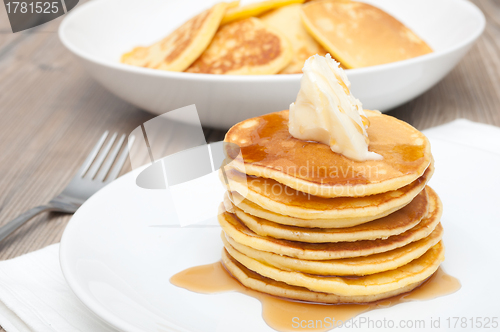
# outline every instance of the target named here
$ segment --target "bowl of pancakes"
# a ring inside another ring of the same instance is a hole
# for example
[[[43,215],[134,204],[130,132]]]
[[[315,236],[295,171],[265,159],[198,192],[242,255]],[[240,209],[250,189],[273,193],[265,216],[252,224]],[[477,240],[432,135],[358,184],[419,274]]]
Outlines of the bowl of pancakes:
[[[339,0],[266,0],[250,3],[191,0],[185,1],[161,0],[99,0],[85,3],[68,14],[60,26],[59,35],[62,42],[81,61],[88,73],[112,93],[146,111],[159,114],[191,104],[196,104],[202,125],[219,128],[228,128],[240,121],[282,109],[287,109],[298,93],[303,63],[309,56],[329,54],[342,64],[352,84],[354,94],[363,101],[365,108],[385,111],[407,102],[426,91],[448,74],[467,52],[483,31],[485,24],[484,16],[479,9],[468,1],[444,0],[379,0],[361,1]]]

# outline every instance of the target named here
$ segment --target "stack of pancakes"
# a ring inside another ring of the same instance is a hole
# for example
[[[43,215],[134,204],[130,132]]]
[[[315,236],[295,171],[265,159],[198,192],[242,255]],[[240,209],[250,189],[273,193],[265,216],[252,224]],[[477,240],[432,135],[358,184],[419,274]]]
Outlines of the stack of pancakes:
[[[288,133],[288,110],[242,121],[227,132],[225,141],[229,143],[225,153],[230,161],[220,172],[221,179],[228,190],[219,211],[219,222],[223,228],[222,237],[225,248],[222,255],[223,264],[232,275],[248,288],[289,299],[324,303],[363,303],[376,301],[411,291],[427,280],[438,268],[444,257],[444,248],[441,241],[443,231],[440,221],[442,206],[437,194],[427,184],[434,170],[429,142],[424,135],[406,123],[378,112],[366,111],[370,125],[368,129],[369,150],[382,155],[384,159],[357,162],[331,151],[328,145],[295,139]]]

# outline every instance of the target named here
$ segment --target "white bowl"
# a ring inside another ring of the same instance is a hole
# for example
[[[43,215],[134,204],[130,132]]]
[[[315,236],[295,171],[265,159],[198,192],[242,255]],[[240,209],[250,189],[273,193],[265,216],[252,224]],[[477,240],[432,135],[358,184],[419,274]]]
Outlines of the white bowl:
[[[158,114],[195,103],[203,125],[220,128],[226,128],[244,119],[287,108],[295,100],[300,84],[301,74],[244,76],[196,74],[161,71],[124,65],[119,62],[121,54],[138,45],[147,45],[163,37],[190,17],[220,0],[98,0],[80,5],[66,16],[59,29],[59,35],[63,44],[79,58],[89,73],[107,89],[121,98],[145,110]],[[485,28],[485,17],[475,5],[465,0],[371,0],[366,1],[390,13],[412,29],[434,49],[433,53],[404,61],[371,67],[348,70],[347,74],[351,82],[353,95],[361,100],[365,108],[385,111],[402,104],[420,95],[438,82],[459,62]]]

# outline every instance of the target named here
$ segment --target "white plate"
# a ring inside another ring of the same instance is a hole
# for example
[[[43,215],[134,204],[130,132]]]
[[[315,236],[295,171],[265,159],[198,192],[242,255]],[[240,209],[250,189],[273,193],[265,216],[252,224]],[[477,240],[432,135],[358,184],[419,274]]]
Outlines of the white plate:
[[[194,14],[220,0],[101,0],[91,1],[77,7],[68,14],[60,26],[59,35],[63,44],[80,59],[90,75],[119,97],[145,110],[159,114],[191,104],[196,104],[203,125],[221,128],[227,128],[244,119],[288,108],[295,99],[299,89],[300,75],[234,76],[181,73],[161,71],[124,65],[119,62],[120,56],[137,45],[147,45],[163,37]],[[354,96],[361,100],[366,109],[387,110],[409,101],[427,90],[439,81],[456,65],[483,31],[486,19],[476,6],[464,0],[368,0],[373,4],[389,12],[408,26],[431,45],[435,52],[424,56],[395,63],[347,71]]]
[[[109,185],[86,202],[72,218],[61,241],[60,256],[63,273],[73,291],[88,308],[111,325],[123,331],[168,331],[239,332],[272,331],[262,319],[260,301],[239,293],[228,293],[205,295],[178,288],[169,283],[169,277],[189,267],[219,261],[222,246],[219,227],[195,228],[155,227],[151,225],[172,225],[176,223],[167,191],[144,190],[135,186],[135,175],[131,172]],[[406,303],[387,309],[373,311],[362,315],[371,319],[390,319],[396,321],[422,319],[428,324],[430,318],[441,318],[441,327],[445,330],[447,317],[498,317],[500,313],[498,307],[499,290],[500,224],[498,214],[500,179],[497,172],[500,167],[500,156],[436,139],[431,139],[436,163],[436,171],[431,184],[441,197],[444,204],[443,226],[445,230],[446,260],[443,265],[448,273],[460,279],[463,288],[456,293],[429,301]]]

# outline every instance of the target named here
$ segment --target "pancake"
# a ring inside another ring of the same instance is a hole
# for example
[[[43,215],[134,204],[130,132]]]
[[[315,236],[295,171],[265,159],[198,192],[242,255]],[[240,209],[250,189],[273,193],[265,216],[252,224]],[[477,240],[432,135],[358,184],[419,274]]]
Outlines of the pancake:
[[[305,0],[268,0],[264,1],[252,3],[242,6],[235,6],[227,10],[222,20],[221,24],[225,24],[230,23],[235,21],[257,16],[267,11],[284,6],[292,4],[303,3]]]
[[[300,14],[302,4],[294,4],[276,9],[261,16],[260,19],[266,24],[276,29],[286,36],[292,45],[293,53],[293,57],[291,61],[279,74],[289,74],[302,73],[302,67],[304,66],[304,62],[311,56],[317,54],[324,56],[327,52],[322,46],[313,39],[305,29],[301,21]]]
[[[289,271],[281,270],[248,257],[239,252],[230,246],[225,248],[228,254],[246,268],[255,272],[262,276],[294,286],[303,287],[312,291],[328,293],[343,296],[361,296],[382,294],[400,289],[410,285],[423,282],[433,274],[438,268],[440,264],[444,259],[444,247],[440,241],[420,257],[396,269],[360,277],[331,277],[319,276]]]
[[[424,188],[434,171],[432,164],[422,177],[402,188],[389,192],[363,197],[347,197],[325,198],[309,195],[292,189],[270,179],[247,176],[231,168],[224,169],[228,184],[223,181],[229,191],[232,191],[233,203],[246,212],[259,217],[281,224],[304,227],[333,228],[351,227],[384,217],[400,209],[410,203]],[[222,170],[219,174],[221,178]]]
[[[275,74],[285,67],[290,61],[292,57],[292,52],[290,44],[286,38],[279,32],[265,25],[258,18],[248,18],[248,19],[237,21],[223,26],[218,30],[209,46],[203,53],[186,71],[193,73],[222,74],[233,75],[260,75]]]
[[[126,64],[137,66],[170,71],[183,71],[191,65],[202,53],[208,46],[215,34],[219,26],[228,5],[225,3],[220,3],[207,10],[195,16],[186,22],[162,40],[148,47],[139,47],[135,48],[130,52],[123,55],[121,61]]]
[[[281,111],[246,120],[233,126],[225,136],[225,141],[237,144],[241,149],[227,149],[226,154],[231,159],[236,159],[240,150],[244,162],[240,160],[233,160],[232,166],[241,172],[251,175],[273,179],[287,186],[302,192],[324,197],[359,197],[392,191],[405,186],[419,178],[430,164],[432,158],[428,139],[420,132],[408,124],[393,117],[372,111],[365,111],[370,124],[367,130],[370,150],[383,156],[383,160],[354,161],[332,151],[329,146],[324,144],[299,140],[291,136],[288,129],[288,111]]]
[[[391,236],[386,239],[366,240],[351,242],[323,243],[312,243],[300,242],[278,239],[258,235],[249,229],[233,214],[226,211],[221,203],[218,218],[219,223],[226,234],[237,242],[257,250],[266,251],[281,255],[307,260],[326,260],[357,257],[371,255],[388,251],[399,248],[411,243],[427,237],[438,226],[442,213],[442,204],[435,192],[429,189],[428,194],[430,203],[428,216],[414,227],[398,235]]]
[[[310,2],[302,7],[302,19],[306,28],[318,42],[347,68],[357,68],[377,65],[399,61],[431,53],[432,49],[416,34],[392,16],[380,9],[368,4],[352,1],[323,0]]]
[[[293,241],[313,243],[340,242],[350,242],[364,240],[384,239],[394,235],[398,235],[415,226],[427,215],[429,206],[426,190],[425,189],[413,199],[411,203],[407,205],[403,208],[382,218],[366,223],[357,226],[345,228],[308,228],[283,225],[257,217],[249,215],[234,205],[232,211],[244,225],[257,234],[261,236],[265,236]],[[227,210],[228,205],[232,204],[227,194],[224,203]]]
[[[236,242],[222,232],[222,239],[226,247],[229,245],[238,251],[247,256],[261,262],[283,270],[301,272],[315,275],[334,276],[362,276],[392,270],[404,265],[421,256],[442,239],[443,229],[440,223],[430,235],[420,240],[411,243],[403,247],[382,253],[361,257],[331,260],[316,261],[312,260],[303,260],[275,254],[270,252],[262,251],[254,249]]]
[[[232,275],[236,279],[245,286],[251,289],[279,297],[301,301],[323,303],[327,304],[362,303],[368,303],[384,299],[401,294],[407,293],[421,285],[424,282],[418,282],[389,292],[373,295],[351,296],[343,296],[334,294],[315,292],[311,291],[306,288],[289,285],[283,282],[264,277],[248,269],[233,258],[223,248],[222,255],[222,261],[224,266]]]

